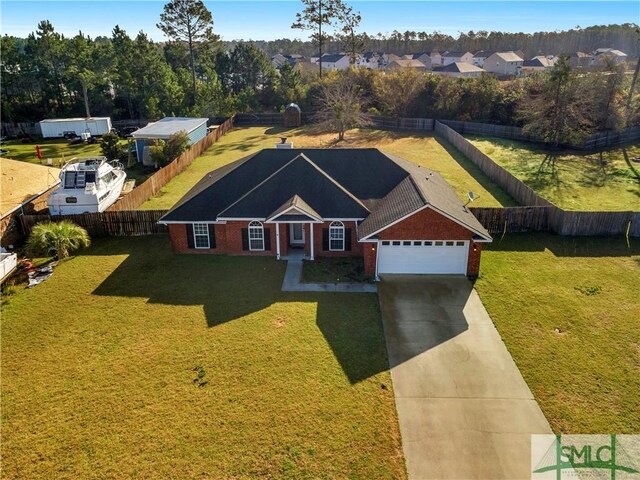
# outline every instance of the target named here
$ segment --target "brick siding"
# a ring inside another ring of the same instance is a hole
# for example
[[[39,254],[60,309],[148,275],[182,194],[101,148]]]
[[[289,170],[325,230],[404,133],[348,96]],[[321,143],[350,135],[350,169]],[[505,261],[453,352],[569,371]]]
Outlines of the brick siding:
[[[470,231],[429,208],[423,210],[377,234],[380,240],[466,240],[470,242],[467,275],[472,278],[477,277],[479,270],[481,251],[481,244],[475,244],[472,240],[473,235]],[[266,256],[276,255],[276,224],[264,224],[265,229],[270,229],[271,249],[266,251],[246,251],[242,249],[242,229],[248,228],[248,222],[234,221],[225,224],[215,225],[216,249],[190,249],[188,245],[186,224],[168,224],[169,234],[174,252],[181,253],[244,255]],[[314,257],[343,257],[356,256],[364,258],[365,272],[370,275],[375,275],[377,243],[358,243],[356,222],[343,222],[346,229],[351,229],[351,251],[323,251],[323,229],[328,229],[331,223],[313,224],[314,232]],[[286,256],[289,249],[289,226],[283,223],[280,227],[280,237],[281,255]],[[310,256],[310,224],[305,224],[305,254]]]

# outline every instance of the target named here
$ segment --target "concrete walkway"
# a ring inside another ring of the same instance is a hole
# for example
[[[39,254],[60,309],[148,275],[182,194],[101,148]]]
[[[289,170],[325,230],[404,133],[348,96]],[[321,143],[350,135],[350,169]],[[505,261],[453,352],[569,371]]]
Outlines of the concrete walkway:
[[[301,280],[303,264],[302,258],[292,258],[287,261],[287,267],[282,286],[282,291],[287,292],[333,292],[356,293],[374,293],[378,290],[375,285],[369,284],[343,283],[302,283]]]
[[[379,286],[379,295],[404,452],[410,479],[531,479],[530,435],[534,433],[551,433],[550,427],[500,337],[471,283],[463,277],[443,276],[385,276]]]

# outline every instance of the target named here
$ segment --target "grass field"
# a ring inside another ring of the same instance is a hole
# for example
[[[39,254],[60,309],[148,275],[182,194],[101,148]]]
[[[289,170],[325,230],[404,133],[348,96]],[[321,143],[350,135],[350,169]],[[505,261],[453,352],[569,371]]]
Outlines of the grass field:
[[[470,137],[469,140],[483,152],[518,178],[556,205],[567,210],[610,211],[638,210],[640,206],[640,163],[634,163],[631,159],[640,156],[640,144],[598,153],[586,154],[571,152],[562,152],[554,156],[528,143],[496,138]]]
[[[176,177],[162,189],[160,194],[142,205],[142,209],[169,209],[196,183],[208,172],[264,148],[273,148],[281,136],[286,136],[293,142],[295,147],[376,147],[388,153],[393,154],[440,172],[458,193],[461,198],[466,199],[468,190],[480,196],[473,206],[490,206],[513,205],[514,201],[509,196],[496,186],[474,165],[449,145],[443,144],[432,135],[415,132],[405,132],[374,130],[354,130],[347,133],[346,141],[336,145],[334,134],[314,134],[306,127],[290,130],[274,127],[249,127],[235,129],[223,137],[188,167],[186,171]]]
[[[102,152],[99,144],[85,144],[71,145],[67,140],[61,139],[43,139],[26,144],[24,144],[19,140],[13,140],[6,142],[0,148],[9,152],[2,156],[9,159],[22,161],[37,164],[47,165],[47,159],[51,158],[54,166],[58,168],[62,167],[64,163],[75,157],[88,157],[97,155],[101,156]],[[126,168],[127,178],[136,180],[136,186],[145,181],[155,171],[151,168],[145,167],[141,165],[137,165],[131,168]],[[43,159],[39,160],[36,153],[36,145],[40,146]],[[124,149],[127,145],[129,140],[121,140],[120,143]]]
[[[629,248],[624,238],[568,238],[546,234],[506,236],[501,242],[498,238],[483,252],[481,275],[475,286],[509,350],[555,433],[640,433],[640,410],[638,401],[640,388],[640,240],[634,238]]]
[[[99,144],[87,144],[71,145],[66,139],[41,139],[28,143],[24,144],[19,140],[13,140],[5,142],[0,148],[8,152],[2,156],[15,160],[24,161],[31,163],[39,163],[46,164],[48,158],[52,158],[54,166],[59,167],[67,161],[74,157],[80,157],[98,155],[102,155]],[[36,153],[36,144],[40,147],[43,158],[43,160],[39,160]],[[122,145],[126,145],[125,141]]]
[[[280,291],[285,264],[274,259],[172,254],[166,236],[99,240],[80,256],[62,262],[48,281],[31,290],[19,289],[4,301],[2,324],[2,477],[14,479],[142,478],[146,479],[335,478],[371,479],[406,478],[385,345],[376,296],[369,294],[285,294]]]

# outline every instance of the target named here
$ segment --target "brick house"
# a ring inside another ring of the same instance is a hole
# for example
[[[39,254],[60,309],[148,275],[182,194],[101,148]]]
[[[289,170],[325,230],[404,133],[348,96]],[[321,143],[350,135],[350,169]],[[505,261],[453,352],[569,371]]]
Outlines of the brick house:
[[[487,231],[466,208],[452,189],[439,174],[396,157],[389,156],[376,149],[265,149],[209,173],[160,219],[160,223],[167,225],[174,253],[276,256],[279,260],[293,251],[302,252],[310,262],[318,257],[363,256],[366,273],[374,275],[389,273],[463,274],[474,278],[478,273],[482,244],[492,240]]]

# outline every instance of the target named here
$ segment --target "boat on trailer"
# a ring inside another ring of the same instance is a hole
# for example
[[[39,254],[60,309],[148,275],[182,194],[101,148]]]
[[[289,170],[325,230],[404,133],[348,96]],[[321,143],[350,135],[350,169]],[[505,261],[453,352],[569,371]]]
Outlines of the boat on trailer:
[[[50,214],[55,215],[63,215],[102,212],[118,200],[126,180],[126,174],[121,163],[116,161],[109,162],[105,157],[94,157],[85,159],[80,159],[67,163],[62,169],[60,176],[61,184],[55,191],[50,194],[47,200]]]

